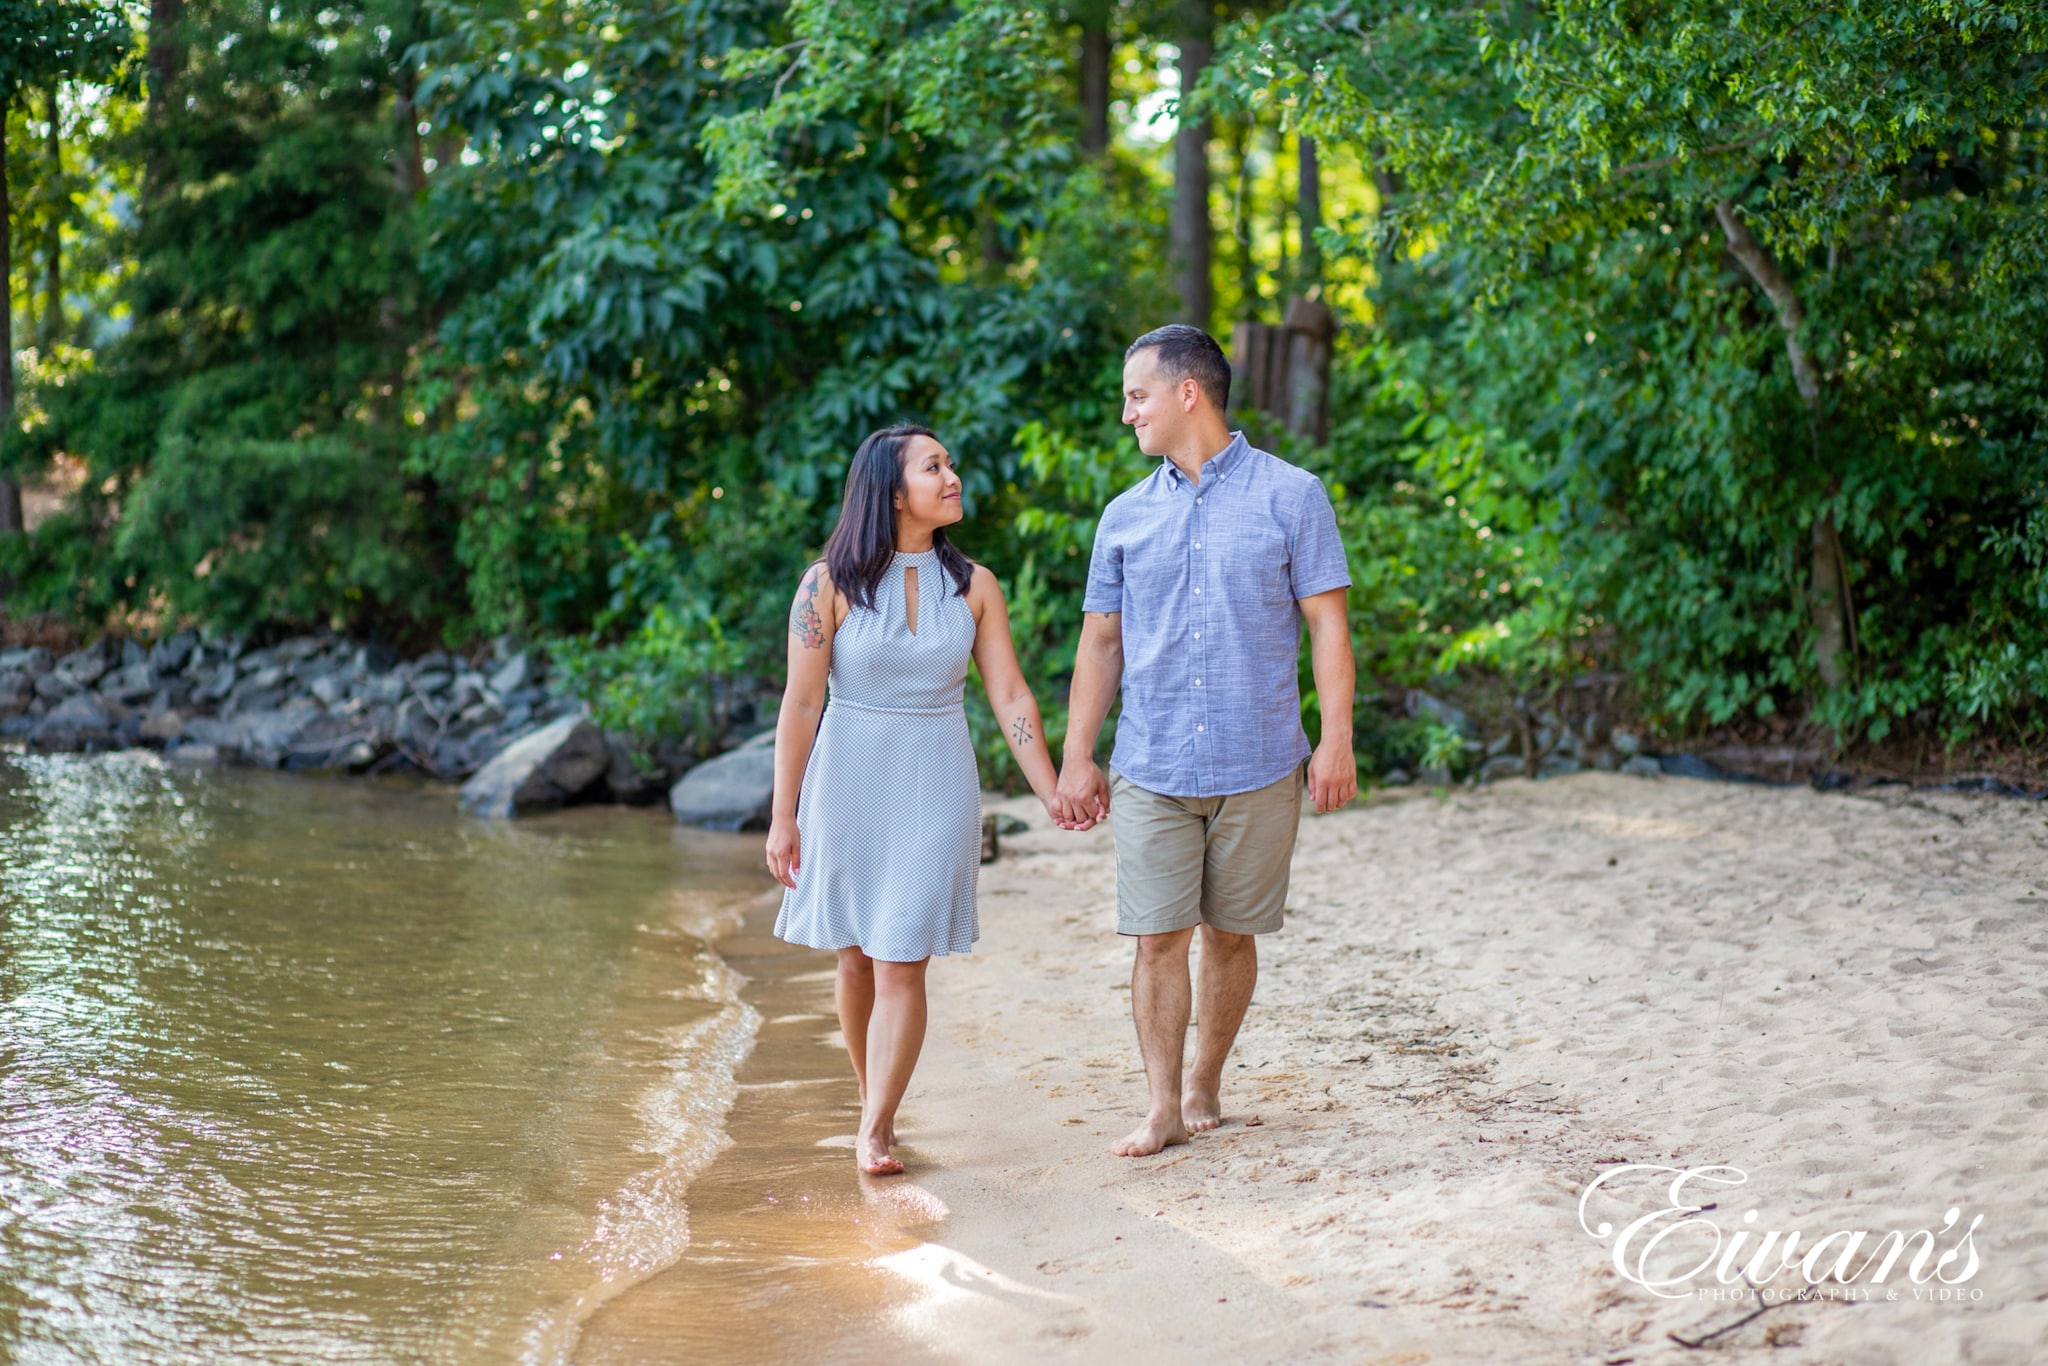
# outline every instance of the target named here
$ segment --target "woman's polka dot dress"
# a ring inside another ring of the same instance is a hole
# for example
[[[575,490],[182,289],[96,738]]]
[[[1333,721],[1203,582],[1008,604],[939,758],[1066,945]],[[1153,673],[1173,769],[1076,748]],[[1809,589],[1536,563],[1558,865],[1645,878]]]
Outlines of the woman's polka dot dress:
[[[972,611],[934,552],[898,553],[877,590],[875,608],[854,607],[834,634],[827,706],[803,778],[798,801],[799,861],[795,887],[786,890],[774,933],[786,941],[824,950],[858,946],[871,958],[903,962],[969,951],[978,936],[976,905],[980,850],[981,788],[963,705],[964,685],[976,631]],[[912,633],[905,604],[905,569],[916,567],[917,630]]]

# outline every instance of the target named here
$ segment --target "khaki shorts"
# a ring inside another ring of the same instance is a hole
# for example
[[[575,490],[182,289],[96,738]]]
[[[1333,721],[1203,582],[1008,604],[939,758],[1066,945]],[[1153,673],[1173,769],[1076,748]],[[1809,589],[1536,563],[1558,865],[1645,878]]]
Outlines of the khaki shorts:
[[[1306,782],[1305,762],[1283,779],[1262,789],[1220,797],[1173,797],[1152,793],[1111,770],[1111,822],[1117,853],[1118,932],[1127,935],[1160,934],[1186,929],[1200,923],[1230,933],[1259,934],[1280,930]]]

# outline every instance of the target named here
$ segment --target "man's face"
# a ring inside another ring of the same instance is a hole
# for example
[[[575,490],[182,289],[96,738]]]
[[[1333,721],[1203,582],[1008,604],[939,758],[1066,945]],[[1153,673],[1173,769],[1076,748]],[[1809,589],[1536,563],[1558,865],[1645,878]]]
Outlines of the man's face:
[[[1121,420],[1132,427],[1141,450],[1148,455],[1160,456],[1174,449],[1188,421],[1193,404],[1203,401],[1193,380],[1177,380],[1161,371],[1157,363],[1157,348],[1149,348],[1128,358],[1123,371],[1124,406]]]

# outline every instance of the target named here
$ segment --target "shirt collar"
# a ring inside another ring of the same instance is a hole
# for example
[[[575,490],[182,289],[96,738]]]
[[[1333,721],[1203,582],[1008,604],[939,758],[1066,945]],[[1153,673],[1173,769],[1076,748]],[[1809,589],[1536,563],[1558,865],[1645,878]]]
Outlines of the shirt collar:
[[[1219,453],[1204,464],[1201,487],[1206,487],[1228,475],[1244,460],[1250,449],[1243,431],[1233,431],[1229,442]],[[1169,480],[1176,485],[1188,483],[1187,478],[1170,458],[1161,462]]]

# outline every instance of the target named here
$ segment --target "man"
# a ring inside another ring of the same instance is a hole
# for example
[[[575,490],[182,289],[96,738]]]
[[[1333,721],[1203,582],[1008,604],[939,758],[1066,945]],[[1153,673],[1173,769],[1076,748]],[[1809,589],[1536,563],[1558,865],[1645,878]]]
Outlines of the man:
[[[1058,793],[1061,819],[1082,826],[1107,816],[1116,834],[1119,932],[1137,938],[1131,1000],[1150,1092],[1146,1121],[1113,1147],[1120,1156],[1148,1155],[1219,1125],[1222,1070],[1257,981],[1256,935],[1280,929],[1304,783],[1318,813],[1340,808],[1358,792],[1352,737],[1354,667],[1345,600],[1350,581],[1330,501],[1316,477],[1250,445],[1224,421],[1231,370],[1217,342],[1197,327],[1173,324],[1142,335],[1126,352],[1123,419],[1161,469],[1109,503],[1094,543]],[[1313,756],[1301,724],[1296,661],[1302,622],[1307,621],[1323,727]],[[1189,948],[1198,925],[1202,935],[1195,1062],[1182,1087],[1183,1053],[1190,1012]],[[1123,706],[1107,781],[1092,757],[1097,736],[1121,684]]]

